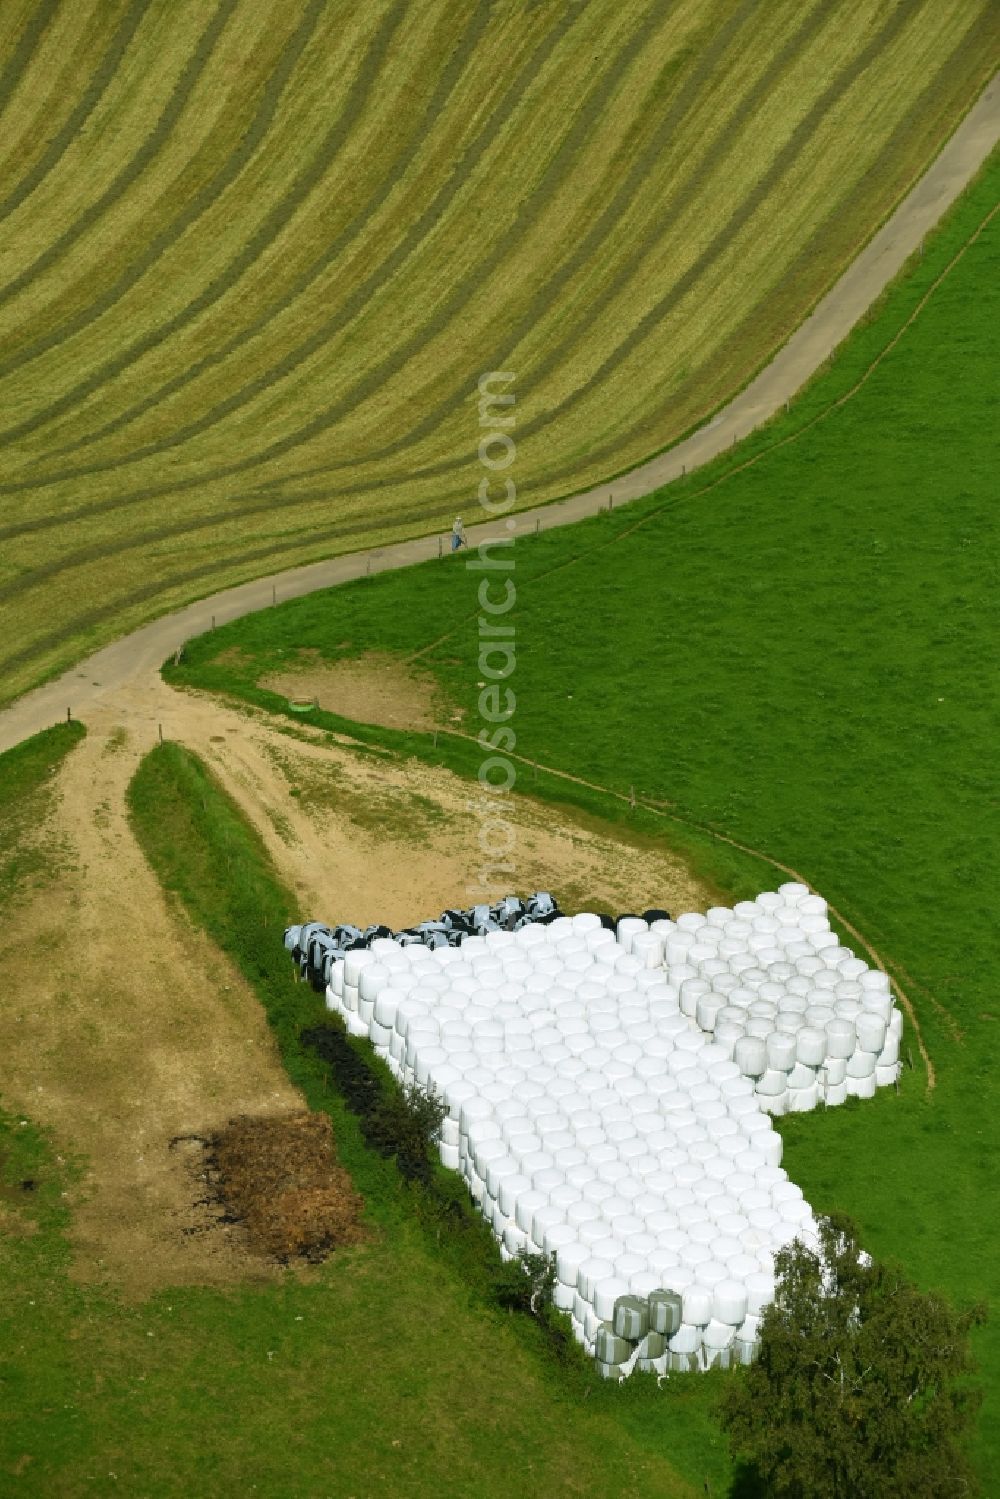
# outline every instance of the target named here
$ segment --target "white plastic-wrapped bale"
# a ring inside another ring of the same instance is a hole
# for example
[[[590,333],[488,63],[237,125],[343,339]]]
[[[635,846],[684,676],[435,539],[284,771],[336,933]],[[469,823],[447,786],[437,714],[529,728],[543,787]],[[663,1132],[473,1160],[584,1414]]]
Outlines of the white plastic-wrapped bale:
[[[716,908],[704,918],[696,913],[682,914],[664,934],[664,972],[669,983],[678,985],[681,1011],[715,1039],[754,1084],[762,1107],[772,1115],[842,1102],[846,1096],[871,1096],[874,1088],[895,1082],[898,1076],[898,1041],[903,1026],[887,977],[840,944],[829,925],[826,902],[794,881],[732,909]],[[843,1074],[834,1063],[853,1061]],[[756,1042],[765,1042],[764,1066]],[[868,1056],[875,1058],[870,1081]]]
[[[814,1234],[811,1212],[780,1168],[781,1141],[767,1116],[874,1086],[898,1067],[899,1023],[885,979],[839,946],[817,898],[783,888],[766,900],[650,928],[640,917],[621,921],[619,936],[584,916],[466,940],[461,948],[352,951],[332,971],[326,1001],[372,1041],[400,1078],[441,1092],[447,1109],[439,1144],[442,1161],[461,1172],[507,1258],[527,1249],[556,1255],[555,1303],[571,1317],[575,1335],[611,1377],[651,1363],[666,1369],[697,1369],[752,1357],[758,1316],[774,1295],[774,1254],[793,1236]]]

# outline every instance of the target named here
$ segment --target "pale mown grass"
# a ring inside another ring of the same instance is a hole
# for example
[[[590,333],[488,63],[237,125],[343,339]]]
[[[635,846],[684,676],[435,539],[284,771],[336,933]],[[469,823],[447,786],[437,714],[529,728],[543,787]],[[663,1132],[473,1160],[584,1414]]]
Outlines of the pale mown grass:
[[[15,70],[0,121],[0,189],[9,206],[0,223],[0,405],[5,462],[0,494],[0,601],[15,621],[0,647],[3,695],[10,696],[133,623],[220,585],[319,556],[435,529],[472,504],[477,469],[475,380],[491,366],[518,371],[519,484],[525,504],[556,497],[628,467],[677,438],[730,396],[780,344],[930,160],[997,61],[1000,17],[987,0],[745,4],[741,0],[513,5],[294,2],[279,12],[263,0],[144,7],[66,1],[5,12],[0,54]]]

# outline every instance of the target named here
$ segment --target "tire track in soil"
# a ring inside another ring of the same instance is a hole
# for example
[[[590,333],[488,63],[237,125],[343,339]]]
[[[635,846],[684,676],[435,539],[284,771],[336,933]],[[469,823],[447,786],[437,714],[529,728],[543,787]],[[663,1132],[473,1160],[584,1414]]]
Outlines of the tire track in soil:
[[[239,1112],[276,1114],[303,1107],[301,1097],[288,1081],[258,998],[228,959],[169,902],[142,854],[126,817],[125,792],[141,754],[134,739],[112,751],[99,729],[70,751],[54,782],[57,804],[49,826],[67,848],[72,868],[63,868],[40,898],[10,913],[0,937],[0,967],[8,1000],[0,1012],[5,1102],[53,1129],[65,1148],[85,1156],[85,1176],[71,1194],[75,1278],[111,1283],[139,1297],[164,1284],[224,1284],[234,1279],[271,1280],[278,1272],[246,1257],[239,1237],[195,1204],[201,1190],[188,1162],[168,1145],[178,1135],[212,1133]]]

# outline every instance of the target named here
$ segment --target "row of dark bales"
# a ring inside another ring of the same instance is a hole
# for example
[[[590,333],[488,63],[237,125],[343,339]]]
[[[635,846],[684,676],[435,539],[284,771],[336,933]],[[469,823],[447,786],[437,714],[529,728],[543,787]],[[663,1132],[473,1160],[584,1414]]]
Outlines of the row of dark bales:
[[[493,905],[481,904],[462,910],[446,910],[438,919],[423,921],[410,928],[394,931],[386,925],[376,924],[363,929],[348,923],[330,926],[316,920],[288,927],[284,934],[284,943],[300,973],[318,992],[326,989],[333,964],[351,951],[370,947],[375,940],[388,938],[403,946],[421,944],[432,949],[445,946],[458,947],[469,937],[504,931],[515,931],[534,923],[549,924],[563,915],[555,898],[549,892],[537,892],[525,898],[509,895]],[[608,913],[599,913],[603,926],[615,931],[619,922],[634,914],[628,912],[616,917]],[[669,918],[669,912],[652,908],[641,914],[647,922]]]

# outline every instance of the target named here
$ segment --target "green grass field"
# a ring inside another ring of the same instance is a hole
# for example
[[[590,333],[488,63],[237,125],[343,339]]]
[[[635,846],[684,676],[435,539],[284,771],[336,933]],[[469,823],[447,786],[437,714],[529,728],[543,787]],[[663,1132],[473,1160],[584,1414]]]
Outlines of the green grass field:
[[[682,827],[714,829],[799,870],[880,948],[914,1001],[938,1079],[930,1096],[918,1062],[900,1097],[783,1122],[789,1170],[818,1208],[840,1207],[857,1218],[873,1251],[898,1256],[922,1284],[943,1288],[961,1303],[997,1297],[991,1206],[997,1159],[996,1091],[991,1064],[997,1024],[995,914],[1000,904],[995,776],[997,620],[996,371],[992,332],[1000,312],[1000,159],[994,159],[881,307],[787,416],[711,469],[625,510],[517,544],[516,727],[520,754],[618,792],[667,805],[663,837]],[[250,617],[193,644],[179,678],[269,701],[253,687],[257,676],[309,648],[331,658],[377,648],[420,657],[454,701],[474,714],[477,686],[476,582],[458,560],[374,578]],[[1000,1335],[995,1318],[976,1338],[987,1396],[975,1454],[989,1492],[1000,1469]],[[436,752],[473,768],[472,748],[459,741]],[[216,659],[232,646],[244,653],[242,666]],[[411,735],[411,746],[433,759],[431,740]],[[597,798],[564,781],[561,796]],[[611,815],[630,816],[621,800],[606,803]]]
[[[0,512],[3,698],[7,699],[133,624],[226,583],[375,541],[435,530],[468,504],[478,482],[475,382],[490,367],[517,371],[519,482],[524,504],[565,494],[636,463],[688,431],[744,383],[788,335],[933,157],[998,62],[1000,17],[990,0],[710,0],[593,0],[589,2],[292,0],[278,10],[265,0],[10,0],[0,18]]]

